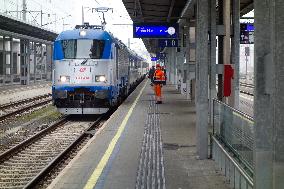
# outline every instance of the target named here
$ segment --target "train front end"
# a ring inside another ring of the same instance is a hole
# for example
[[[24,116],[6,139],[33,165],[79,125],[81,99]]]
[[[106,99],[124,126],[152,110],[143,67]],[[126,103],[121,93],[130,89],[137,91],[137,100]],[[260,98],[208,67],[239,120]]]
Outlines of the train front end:
[[[63,32],[59,35],[54,44],[54,60],[53,77],[52,96],[54,105],[57,107],[58,111],[64,114],[99,114],[106,113],[112,105],[117,93],[113,80],[112,74],[113,74],[111,53],[112,45],[112,37],[106,32],[99,29],[75,29],[73,30]]]

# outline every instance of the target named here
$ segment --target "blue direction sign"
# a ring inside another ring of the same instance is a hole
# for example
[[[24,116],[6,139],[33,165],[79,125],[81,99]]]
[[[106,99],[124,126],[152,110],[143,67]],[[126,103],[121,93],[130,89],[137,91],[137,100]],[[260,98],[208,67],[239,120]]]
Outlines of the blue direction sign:
[[[240,26],[241,31],[254,31],[254,24],[252,23],[241,23]]]
[[[158,59],[158,57],[151,57],[151,61],[157,61]]]
[[[133,37],[136,38],[178,38],[178,33],[179,26],[178,24],[160,23],[134,23],[133,26]]]
[[[159,39],[159,47],[178,47],[178,39]]]

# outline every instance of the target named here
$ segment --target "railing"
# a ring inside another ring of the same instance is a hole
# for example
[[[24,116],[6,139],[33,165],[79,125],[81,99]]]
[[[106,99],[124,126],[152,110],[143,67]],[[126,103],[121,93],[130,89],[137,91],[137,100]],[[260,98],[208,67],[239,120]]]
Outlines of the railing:
[[[254,166],[253,157],[253,127],[254,123],[253,118],[240,111],[233,108],[222,102],[217,100],[213,100],[213,113],[214,115],[212,140],[213,152],[212,156],[228,179],[230,183],[233,188],[252,188],[253,186],[252,177],[253,179],[253,164]]]

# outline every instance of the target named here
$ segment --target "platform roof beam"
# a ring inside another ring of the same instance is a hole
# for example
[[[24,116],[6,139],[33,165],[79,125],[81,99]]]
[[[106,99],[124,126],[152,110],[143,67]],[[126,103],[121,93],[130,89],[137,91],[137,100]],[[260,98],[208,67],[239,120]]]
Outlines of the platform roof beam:
[[[171,2],[168,14],[167,18],[167,22],[170,22],[170,18],[172,14],[173,9],[175,1],[176,0],[171,0]]]

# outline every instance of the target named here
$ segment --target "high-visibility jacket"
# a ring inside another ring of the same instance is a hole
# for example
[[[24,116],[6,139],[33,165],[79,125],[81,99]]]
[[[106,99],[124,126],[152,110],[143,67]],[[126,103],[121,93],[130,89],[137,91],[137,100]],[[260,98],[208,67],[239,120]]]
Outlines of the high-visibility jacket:
[[[156,71],[155,69],[154,78],[154,82],[158,84],[162,84],[165,80],[165,75],[163,71],[158,69]]]

